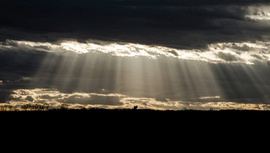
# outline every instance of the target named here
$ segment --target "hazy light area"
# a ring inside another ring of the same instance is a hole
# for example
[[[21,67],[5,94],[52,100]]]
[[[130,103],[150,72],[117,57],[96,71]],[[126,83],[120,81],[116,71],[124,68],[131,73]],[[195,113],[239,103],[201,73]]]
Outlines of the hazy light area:
[[[60,107],[63,103],[71,108],[80,108],[84,107],[89,108],[95,107],[104,108],[131,108],[136,104],[141,109],[147,108],[152,109],[171,109],[175,110],[184,109],[198,109],[209,110],[210,108],[219,109],[269,109],[269,93],[270,89],[268,75],[269,60],[270,60],[269,42],[263,42],[221,43],[209,44],[207,48],[200,50],[184,50],[160,46],[153,46],[131,43],[90,40],[85,43],[81,43],[76,41],[62,41],[54,44],[50,43],[8,40],[0,44],[0,48],[5,52],[13,51],[15,56],[14,61],[21,65],[28,61],[23,61],[17,60],[26,57],[39,65],[36,71],[31,72],[32,76],[26,76],[22,77],[18,80],[4,80],[0,83],[0,87],[8,87],[14,85],[18,86],[18,90],[13,90],[8,99],[9,105],[20,106],[26,103],[50,104],[53,107]],[[37,54],[39,58],[43,60],[31,58]],[[24,68],[27,71],[29,66]]]
[[[269,57],[269,43],[265,42],[222,43],[210,44],[206,50],[182,50],[159,46],[152,46],[128,43],[116,43],[101,41],[96,41],[84,43],[80,43],[75,41],[65,41],[58,44],[9,40],[0,44],[0,48],[5,52],[20,49],[19,53],[13,54],[19,57],[24,57],[28,54],[30,55],[39,53],[43,56],[42,60],[37,60],[40,64],[33,76],[26,76],[22,77],[18,80],[0,80],[0,87],[11,87],[16,84],[19,89],[14,89],[3,104],[0,106],[12,106],[19,109],[25,104],[48,104],[53,108],[58,108],[64,105],[70,108],[78,109],[83,108],[131,108],[136,105],[141,109],[173,110],[188,109],[209,110],[210,108],[218,110],[223,109],[234,109],[267,110],[270,108],[270,103],[269,94],[270,88],[267,73]],[[26,83],[27,86],[20,86]],[[21,58],[15,58],[16,61]]]
[[[110,54],[114,56],[131,57],[147,57],[155,59],[161,56],[171,57],[181,59],[188,60],[203,61],[211,63],[231,63],[256,64],[266,65],[270,60],[270,52],[269,48],[270,43],[268,42],[257,41],[256,43],[247,42],[237,43],[221,43],[209,44],[207,49],[199,50],[184,50],[160,46],[152,46],[139,44],[129,43],[120,43],[94,40],[90,40],[85,43],[81,43],[74,41],[64,41],[57,44],[37,42],[36,42],[8,40],[5,42],[0,43],[0,48],[4,50],[15,49],[21,49],[42,51],[51,52],[55,53],[60,54],[68,52],[73,52],[78,54],[91,53],[106,53]]]

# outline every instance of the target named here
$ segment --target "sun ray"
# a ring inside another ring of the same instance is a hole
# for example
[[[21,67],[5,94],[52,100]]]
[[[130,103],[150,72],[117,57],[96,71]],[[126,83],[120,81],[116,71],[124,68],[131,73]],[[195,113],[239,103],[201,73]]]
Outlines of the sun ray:
[[[59,65],[58,69],[53,79],[53,84],[57,85],[60,89],[61,91],[66,92],[71,92],[74,90],[71,88],[69,88],[69,86],[73,80],[72,81],[72,76],[74,72],[74,69],[76,65],[76,61],[78,60],[78,56],[76,54],[68,52],[63,58]]]
[[[93,81],[94,78],[92,77],[95,72],[95,64],[99,55],[98,55],[95,53],[89,53],[85,55],[85,59],[82,62],[82,69],[80,74],[80,79],[77,85],[77,89],[78,88],[82,91],[89,92],[93,92],[92,88],[91,87],[91,83],[95,81]]]
[[[261,72],[260,67],[253,66],[249,66],[241,65],[241,66],[247,75],[248,79],[249,77],[252,82],[250,83],[253,84],[256,89],[259,93],[258,97],[255,98],[263,98],[263,96],[268,95],[270,94],[269,87],[268,87],[266,82],[263,80],[269,80],[267,79],[263,79],[259,76],[263,76],[265,75],[260,75]]]
[[[55,72],[57,72],[57,70],[61,60],[62,60],[62,56],[61,55],[57,55],[53,53],[44,53],[46,54],[41,63],[40,67],[36,73],[34,77],[38,79],[38,83],[37,84],[40,86],[51,86],[54,84],[49,80],[46,79],[48,78],[54,78],[55,76]],[[37,83],[36,82],[32,82],[35,84]]]

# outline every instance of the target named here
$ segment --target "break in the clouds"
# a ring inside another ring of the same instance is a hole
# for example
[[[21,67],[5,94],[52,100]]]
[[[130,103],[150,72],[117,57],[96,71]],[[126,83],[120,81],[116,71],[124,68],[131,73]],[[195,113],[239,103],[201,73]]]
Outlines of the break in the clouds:
[[[269,76],[270,52],[269,48],[270,40],[270,3],[266,0],[249,0],[245,1],[235,0],[220,1],[212,0],[120,0],[76,0],[48,0],[44,1],[26,0],[2,0],[0,8],[0,102],[4,105],[13,105],[18,107],[24,103],[50,103],[54,108],[64,104],[74,108],[85,107],[124,108],[130,108],[137,104],[141,108],[164,109],[208,109],[212,107],[218,109],[242,108],[249,109],[268,109],[270,90]]]

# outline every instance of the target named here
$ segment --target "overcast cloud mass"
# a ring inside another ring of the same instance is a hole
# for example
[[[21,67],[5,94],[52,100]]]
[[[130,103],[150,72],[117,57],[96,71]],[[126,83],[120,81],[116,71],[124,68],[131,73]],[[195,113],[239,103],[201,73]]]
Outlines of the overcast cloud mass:
[[[46,103],[58,108],[62,104],[75,108],[87,107],[118,108],[131,108],[136,104],[140,108],[163,109],[207,109],[211,107],[217,109],[270,109],[270,78],[270,0],[228,0],[224,1],[208,0],[86,0],[23,0],[2,0],[0,7],[0,104],[19,107],[26,103]]]

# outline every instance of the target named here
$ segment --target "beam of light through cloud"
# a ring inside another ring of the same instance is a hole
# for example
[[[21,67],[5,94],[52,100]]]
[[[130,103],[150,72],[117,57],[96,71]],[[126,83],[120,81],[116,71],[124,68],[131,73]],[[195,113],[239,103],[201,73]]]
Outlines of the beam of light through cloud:
[[[230,63],[255,64],[267,65],[270,60],[270,43],[268,42],[256,41],[258,42],[226,43],[221,43],[209,44],[207,49],[200,50],[196,49],[190,50],[185,50],[166,47],[160,46],[152,46],[139,44],[118,42],[111,42],[103,41],[89,40],[85,43],[82,43],[74,41],[64,41],[57,44],[37,42],[23,41],[7,40],[7,41],[0,43],[0,49],[5,50],[15,49],[44,51],[62,54],[67,52],[71,52],[79,54],[90,53],[106,53],[110,54],[114,56],[131,57],[148,57],[154,59],[163,56],[170,57],[187,60],[203,61],[211,63]]]

